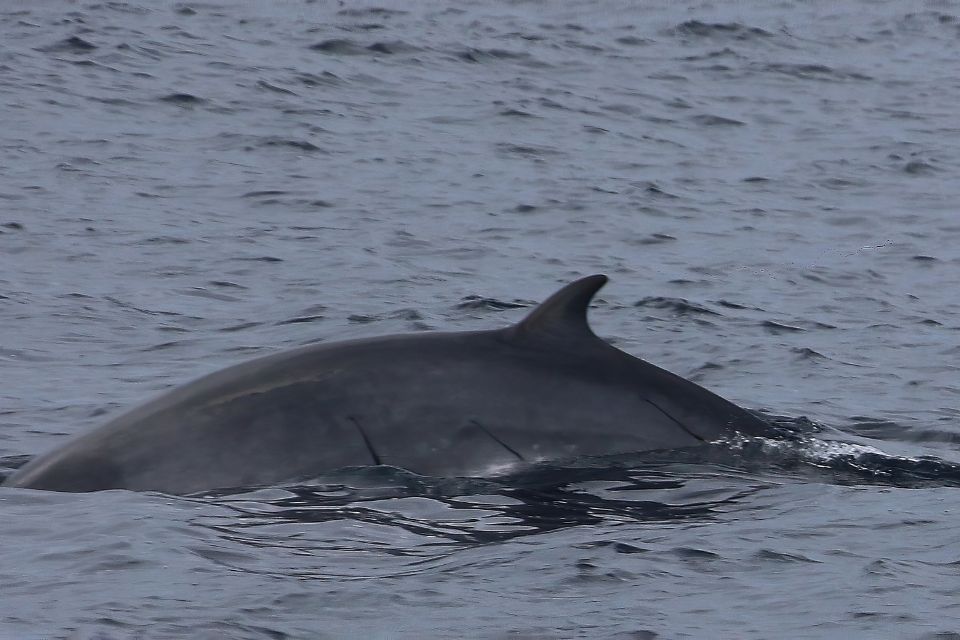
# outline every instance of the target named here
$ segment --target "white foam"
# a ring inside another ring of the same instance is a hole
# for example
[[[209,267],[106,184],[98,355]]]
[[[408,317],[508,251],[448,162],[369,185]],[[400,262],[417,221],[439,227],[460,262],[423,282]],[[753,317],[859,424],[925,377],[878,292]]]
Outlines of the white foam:
[[[804,439],[801,450],[806,456],[815,460],[827,461],[842,457],[857,457],[870,454],[893,458],[894,457],[874,447],[870,446],[846,442],[834,441],[826,441],[813,438]]]
[[[756,436],[744,436],[738,433],[735,436],[716,441],[716,443],[728,446],[732,449],[759,448],[762,452],[791,454],[800,456],[807,461],[815,464],[828,462],[843,458],[858,458],[865,455],[878,455],[890,460],[917,462],[919,458],[891,454],[869,445],[807,437],[797,440],[781,440]]]

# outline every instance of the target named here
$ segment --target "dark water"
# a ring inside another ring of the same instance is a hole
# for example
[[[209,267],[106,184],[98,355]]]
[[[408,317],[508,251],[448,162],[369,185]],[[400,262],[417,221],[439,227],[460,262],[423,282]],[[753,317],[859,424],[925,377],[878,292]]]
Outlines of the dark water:
[[[0,451],[8,468],[160,390],[239,360],[314,341],[415,330],[489,328],[517,320],[528,305],[575,276],[602,271],[612,277],[591,315],[597,331],[621,347],[779,420],[799,434],[795,442],[741,442],[698,454],[679,452],[486,480],[427,479],[384,468],[342,473],[306,486],[187,498],[117,491],[83,496],[0,489],[0,638],[126,639],[131,638],[955,638],[960,631],[960,319],[960,119],[960,5],[956,2],[490,2],[467,3],[54,2],[5,4],[0,15]]]

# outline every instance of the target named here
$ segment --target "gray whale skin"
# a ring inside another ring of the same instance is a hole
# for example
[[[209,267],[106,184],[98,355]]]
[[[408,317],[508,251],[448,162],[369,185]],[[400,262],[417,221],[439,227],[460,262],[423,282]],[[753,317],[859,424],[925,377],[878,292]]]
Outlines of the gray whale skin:
[[[5,482],[7,486],[62,491],[94,491],[119,488],[184,494],[216,489],[261,486],[307,478],[344,467],[386,464],[433,476],[484,476],[528,462],[703,445],[737,432],[760,436],[771,430],[763,420],[695,384],[619,350],[597,337],[587,324],[587,307],[608,278],[595,274],[561,288],[517,325],[489,331],[417,333],[312,345],[256,359],[224,369],[163,394],[21,467]]]

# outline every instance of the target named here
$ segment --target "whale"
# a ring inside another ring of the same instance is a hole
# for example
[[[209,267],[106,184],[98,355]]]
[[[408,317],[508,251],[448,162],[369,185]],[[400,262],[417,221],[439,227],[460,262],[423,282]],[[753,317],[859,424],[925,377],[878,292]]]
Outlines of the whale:
[[[6,481],[5,486],[71,492],[123,489],[179,494],[297,482],[348,467],[390,465],[430,477],[482,477],[538,462],[704,446],[740,433],[751,437],[770,433],[767,421],[694,383],[614,347],[594,334],[587,321],[588,306],[608,277],[593,274],[562,287],[515,325],[490,330],[451,332],[429,331],[315,344],[250,360],[205,376],[160,395],[20,467]]]

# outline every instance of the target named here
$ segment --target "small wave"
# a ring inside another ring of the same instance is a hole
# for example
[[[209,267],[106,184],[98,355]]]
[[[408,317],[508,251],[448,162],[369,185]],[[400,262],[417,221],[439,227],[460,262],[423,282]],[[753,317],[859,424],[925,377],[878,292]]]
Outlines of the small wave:
[[[765,311],[758,307],[751,307],[742,304],[722,299],[716,301],[716,304],[727,308],[739,310],[746,310]]]
[[[877,419],[864,416],[856,416],[852,418],[854,424],[845,427],[845,430],[858,436],[879,440],[918,443],[933,443],[960,444],[960,433],[947,429],[925,428],[911,428],[894,421]]]
[[[389,55],[419,52],[420,48],[399,40],[387,42],[376,42],[368,45],[344,38],[336,38],[322,41],[310,46],[311,50],[330,55],[349,55],[353,56],[364,55]]]
[[[311,315],[300,316],[278,321],[274,323],[277,326],[315,322],[316,321],[325,319],[324,315],[317,314]]]
[[[531,306],[531,303],[521,301],[507,302],[492,298],[488,298],[475,295],[471,295],[463,298],[461,302],[455,306],[459,309],[480,309],[498,311],[510,309],[521,308]]]
[[[651,44],[654,42],[648,39],[635,36],[624,36],[622,37],[616,38],[616,42],[620,44],[633,47],[634,46],[646,46]]]
[[[719,316],[721,314],[704,306],[693,303],[681,298],[676,298],[657,296],[650,296],[642,299],[633,304],[636,307],[647,307],[672,311],[676,315],[686,315],[697,314]]]
[[[87,53],[96,49],[97,46],[77,36],[73,36],[50,45],[36,49],[39,51],[49,53],[71,53],[78,54]]]
[[[868,81],[874,78],[856,71],[847,71],[820,64],[799,63],[767,63],[760,68],[764,71],[778,73],[800,79],[828,81]]]
[[[517,109],[506,109],[499,112],[499,115],[507,117],[528,118],[534,118],[538,117],[533,114],[526,111],[521,110]]]
[[[768,320],[761,322],[761,326],[774,334],[778,334],[790,332],[801,332],[806,330],[804,328],[784,324]]]
[[[343,9],[338,11],[337,15],[348,17],[357,18],[384,17],[392,17],[406,15],[408,11],[382,7],[366,7],[360,8]]]
[[[454,57],[461,61],[473,64],[489,64],[507,61],[514,62],[526,67],[545,68],[552,66],[547,63],[539,60],[530,53],[496,48],[483,49],[475,48],[453,52]]]
[[[322,152],[323,150],[318,146],[308,141],[302,140],[269,137],[262,140],[258,146],[265,147],[272,147],[291,148],[306,152]]]
[[[328,39],[310,46],[309,49],[323,53],[333,55],[358,55],[370,53],[366,47],[348,39]]]
[[[912,175],[926,175],[934,173],[938,173],[942,170],[929,162],[918,160],[914,160],[906,163],[903,167],[903,172]]]
[[[11,473],[24,465],[33,457],[29,455],[15,455],[13,456],[6,456],[0,457],[0,483],[1,485]]]
[[[505,155],[513,155],[531,158],[540,158],[545,156],[556,155],[560,153],[557,149],[544,146],[524,145],[505,143],[499,143],[495,146],[497,151]]]
[[[827,357],[820,353],[812,349],[805,347],[795,347],[791,348],[791,352],[797,354],[799,359],[804,360],[818,360],[827,359]]]
[[[745,57],[727,46],[722,49],[709,51],[705,53],[692,55],[683,57],[682,60],[692,62],[706,60],[715,60],[719,58],[740,59]]]
[[[688,20],[668,30],[668,34],[683,37],[711,38],[716,39],[721,38],[739,40],[758,40],[772,37],[773,33],[758,27],[753,27],[736,22],[724,23],[709,23],[698,20]]]
[[[710,114],[691,116],[691,120],[696,123],[705,126],[745,126],[744,122],[738,120]]]
[[[180,106],[193,106],[202,104],[206,102],[206,100],[195,95],[187,93],[172,93],[164,96],[159,99],[160,101],[173,104]]]
[[[299,72],[294,76],[295,80],[308,87],[314,87],[321,86],[325,87],[334,86],[339,86],[345,84],[344,80],[335,74],[325,71],[319,75],[307,72]]]

